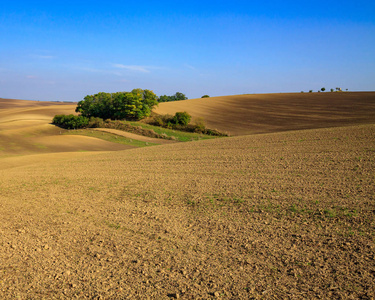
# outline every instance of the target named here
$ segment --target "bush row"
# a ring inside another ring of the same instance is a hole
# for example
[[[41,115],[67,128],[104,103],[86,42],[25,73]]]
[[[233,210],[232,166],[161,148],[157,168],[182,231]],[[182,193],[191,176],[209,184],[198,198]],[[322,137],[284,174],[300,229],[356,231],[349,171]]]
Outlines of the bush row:
[[[82,116],[68,115],[56,115],[53,119],[52,123],[62,128],[69,129],[94,128],[106,128],[122,130],[136,134],[155,138],[172,139],[174,138],[161,134],[157,133],[151,129],[146,129],[139,126],[134,126],[125,121],[116,120],[112,120],[108,119],[104,121],[103,119],[96,117],[87,118]]]
[[[216,130],[206,128],[203,118],[197,118],[194,123],[190,125],[191,117],[187,112],[177,112],[174,116],[170,115],[156,115],[151,118],[148,122],[149,124],[165,128],[173,129],[182,131],[200,133],[215,136],[227,136],[227,134],[222,133]]]
[[[89,119],[86,117],[82,116],[78,116],[71,114],[69,115],[56,115],[53,119],[52,123],[60,127],[67,129],[75,129],[84,128],[89,126]]]
[[[108,119],[104,121],[102,118],[94,117],[89,118],[82,116],[77,116],[72,114],[70,115],[56,115],[53,119],[52,123],[60,127],[67,129],[94,128],[106,128],[117,129],[149,137],[171,139],[168,136],[156,133],[154,130],[142,128],[141,126],[132,126],[129,122],[118,120],[112,120]],[[216,136],[228,136],[218,131],[206,128],[202,117],[195,120],[194,124],[190,124],[191,116],[186,112],[177,112],[174,116],[170,115],[154,115],[148,122],[149,124],[170,129],[178,130],[182,131],[199,133]]]
[[[155,138],[172,139],[174,137],[170,137],[164,134],[159,134],[154,131],[155,130],[143,128],[140,126],[135,126],[125,121],[117,120],[109,120],[109,119],[104,121],[102,120],[98,122],[102,123],[97,127],[103,128],[107,128],[116,129],[132,133],[139,135]],[[92,126],[96,128],[96,125]]]

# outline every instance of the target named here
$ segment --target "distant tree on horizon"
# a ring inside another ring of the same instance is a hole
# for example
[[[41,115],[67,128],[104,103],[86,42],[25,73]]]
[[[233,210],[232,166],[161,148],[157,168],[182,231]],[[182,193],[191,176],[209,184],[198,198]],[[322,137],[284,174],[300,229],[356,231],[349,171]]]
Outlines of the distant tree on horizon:
[[[177,101],[178,100],[186,100],[188,99],[185,94],[178,92],[177,91],[175,95],[174,95]]]
[[[163,95],[158,98],[158,102],[170,102],[175,101],[186,100],[188,99],[185,94],[181,93],[182,92],[176,92],[175,94],[171,96]]]
[[[211,96],[207,95],[204,95],[200,98],[209,98]]]
[[[321,90],[323,92],[326,90],[325,87],[322,87]]]

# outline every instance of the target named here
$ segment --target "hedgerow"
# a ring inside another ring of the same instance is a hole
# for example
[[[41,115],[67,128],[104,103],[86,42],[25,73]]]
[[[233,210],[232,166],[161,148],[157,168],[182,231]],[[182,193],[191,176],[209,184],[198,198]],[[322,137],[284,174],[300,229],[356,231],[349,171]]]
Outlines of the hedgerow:
[[[67,129],[76,129],[88,127],[89,123],[89,119],[86,117],[82,116],[78,116],[71,114],[69,115],[56,115],[53,119],[52,123],[60,127]]]

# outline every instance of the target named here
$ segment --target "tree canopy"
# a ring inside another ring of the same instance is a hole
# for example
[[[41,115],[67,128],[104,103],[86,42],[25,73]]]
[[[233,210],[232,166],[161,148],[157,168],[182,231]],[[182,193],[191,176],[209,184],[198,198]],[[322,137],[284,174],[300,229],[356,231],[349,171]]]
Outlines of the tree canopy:
[[[158,104],[157,97],[152,91],[145,89],[146,90],[138,89],[134,89],[130,92],[123,92],[109,93],[101,92],[94,95],[88,95],[82,100],[78,102],[76,112],[78,112],[84,117],[90,118],[91,117],[98,117],[104,119],[116,119],[120,120],[123,119],[138,120],[149,116],[154,106]]]
[[[175,101],[186,100],[188,99],[185,94],[178,92],[175,93],[175,94],[171,96],[163,95],[159,97],[158,101],[161,102],[168,102]]]

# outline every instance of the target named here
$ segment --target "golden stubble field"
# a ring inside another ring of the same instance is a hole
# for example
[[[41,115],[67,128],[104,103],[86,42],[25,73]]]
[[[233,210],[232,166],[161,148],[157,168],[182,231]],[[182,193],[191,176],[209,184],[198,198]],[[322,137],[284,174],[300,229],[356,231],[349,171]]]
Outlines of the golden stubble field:
[[[94,299],[252,299],[374,298],[375,264],[374,228],[375,224],[375,124],[364,124],[344,127],[279,132],[173,144],[124,151],[27,155],[15,167],[0,168],[0,296],[5,299],[71,299],[76,297]]]
[[[121,150],[129,148],[125,146],[111,143],[101,140],[83,136],[82,137],[61,135],[61,129],[51,124],[53,117],[57,114],[71,114],[75,112],[76,103],[67,104],[63,103],[36,101],[29,101],[6,99],[0,99],[0,159],[5,157],[38,154],[69,152],[96,151]]]

